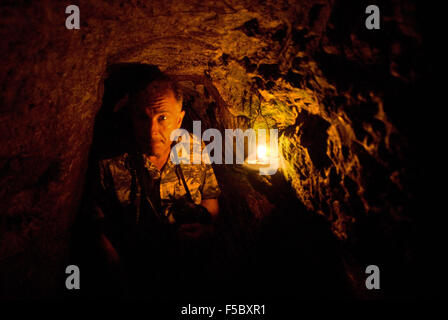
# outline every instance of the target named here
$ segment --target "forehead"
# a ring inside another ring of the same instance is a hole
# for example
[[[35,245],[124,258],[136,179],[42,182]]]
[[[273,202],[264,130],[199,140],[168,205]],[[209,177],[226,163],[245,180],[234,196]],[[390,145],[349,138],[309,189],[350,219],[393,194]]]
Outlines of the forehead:
[[[136,104],[135,108],[137,112],[154,113],[169,112],[171,113],[180,112],[181,108],[179,103],[176,99],[173,92],[170,90],[163,94],[141,100]]]

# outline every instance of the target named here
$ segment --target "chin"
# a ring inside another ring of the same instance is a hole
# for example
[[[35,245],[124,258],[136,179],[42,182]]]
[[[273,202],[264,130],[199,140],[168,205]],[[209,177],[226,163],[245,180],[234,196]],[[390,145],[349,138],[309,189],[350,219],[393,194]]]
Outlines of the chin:
[[[156,157],[163,155],[165,151],[166,153],[167,148],[165,145],[161,144],[157,144],[153,145],[151,143],[145,144],[140,145],[140,151],[144,153],[151,156],[158,156]]]
[[[157,147],[152,146],[151,148],[150,146],[150,155],[155,156],[159,156],[163,155],[165,150],[167,150],[164,147],[160,146],[155,146]]]

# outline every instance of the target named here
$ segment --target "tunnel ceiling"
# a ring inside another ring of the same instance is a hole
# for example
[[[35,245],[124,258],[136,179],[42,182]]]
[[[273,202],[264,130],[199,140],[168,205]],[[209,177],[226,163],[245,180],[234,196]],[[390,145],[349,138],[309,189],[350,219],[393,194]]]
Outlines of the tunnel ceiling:
[[[220,128],[235,127],[241,122],[250,127],[261,114],[271,127],[280,129],[280,145],[285,162],[282,171],[301,201],[310,209],[326,217],[339,239],[350,237],[351,227],[362,217],[374,214],[386,214],[398,222],[405,213],[404,203],[411,193],[402,182],[407,169],[403,164],[406,156],[406,140],[397,118],[398,98],[420,79],[410,52],[419,53],[421,42],[415,19],[403,21],[403,17],[414,17],[416,8],[400,1],[382,2],[382,30],[375,33],[364,28],[365,4],[361,1],[299,1],[80,1],[81,30],[65,30],[65,3],[50,1],[33,2],[17,1],[0,5],[0,51],[3,57],[0,66],[0,124],[2,129],[0,149],[1,215],[9,227],[0,236],[15,241],[0,241],[0,256],[13,257],[24,250],[33,250],[34,246],[45,246],[50,258],[61,250],[53,241],[65,238],[81,193],[95,117],[100,108],[107,66],[120,63],[141,63],[154,65],[169,73],[192,80],[194,90],[202,91],[204,82],[217,96],[216,123]],[[30,244],[37,236],[39,244]]]

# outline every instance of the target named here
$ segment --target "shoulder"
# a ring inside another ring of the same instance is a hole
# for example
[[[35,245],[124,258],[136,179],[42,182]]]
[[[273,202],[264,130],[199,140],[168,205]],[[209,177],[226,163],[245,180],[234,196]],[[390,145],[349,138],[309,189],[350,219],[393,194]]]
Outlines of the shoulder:
[[[127,153],[126,153],[110,158],[101,159],[98,161],[98,165],[101,173],[104,174],[108,173],[112,175],[112,176],[118,174],[128,172],[130,167],[129,163],[131,160],[131,156]]]
[[[183,129],[184,133],[180,135],[171,151],[170,158],[172,162],[176,164],[187,165],[193,165],[197,166],[203,165],[209,163],[208,153],[204,155],[204,151],[205,145],[201,138]]]
[[[117,156],[113,157],[99,159],[99,163],[106,165],[113,164],[124,164],[129,158],[130,157],[128,153],[124,153]]]

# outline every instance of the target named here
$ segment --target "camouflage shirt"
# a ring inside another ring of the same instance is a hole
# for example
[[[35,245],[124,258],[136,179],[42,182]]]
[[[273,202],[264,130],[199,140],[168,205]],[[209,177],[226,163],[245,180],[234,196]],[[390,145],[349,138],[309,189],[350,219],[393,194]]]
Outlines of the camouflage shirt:
[[[192,199],[195,204],[200,204],[202,200],[216,198],[220,195],[220,189],[207,153],[202,156],[202,161],[198,164],[194,164],[192,161],[202,154],[204,147],[202,141],[195,149],[194,144],[199,142],[197,138],[190,134],[190,163],[181,162],[179,165],[175,165],[170,156],[161,171],[144,156],[144,167],[148,172],[151,179],[160,180],[159,189],[160,194],[161,214],[167,217],[169,223],[175,223],[174,219],[170,213],[171,206],[174,200],[188,196],[187,192],[176,166],[180,166]],[[125,153],[117,157],[101,160],[99,164],[99,174],[101,193],[108,195],[109,199],[113,198],[112,202],[117,204],[126,212],[135,211],[136,223],[140,215],[140,206],[142,194],[142,190],[137,173],[133,165],[132,159],[133,155]],[[182,159],[182,154],[185,150],[178,149],[177,155]]]

